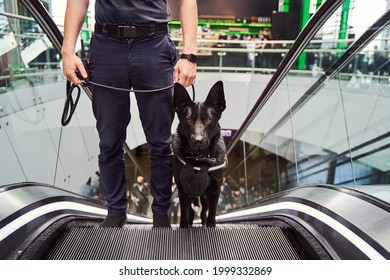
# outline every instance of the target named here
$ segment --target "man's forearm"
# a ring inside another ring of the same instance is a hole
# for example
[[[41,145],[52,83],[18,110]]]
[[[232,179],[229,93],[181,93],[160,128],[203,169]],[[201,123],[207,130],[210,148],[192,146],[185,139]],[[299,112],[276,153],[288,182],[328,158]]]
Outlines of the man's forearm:
[[[89,6],[89,0],[67,0],[67,5],[65,17],[64,30],[64,38],[62,48],[62,55],[74,54],[75,50],[76,41],[77,39],[85,18],[87,14],[88,4]]]
[[[179,0],[179,7],[181,24],[182,28],[183,40],[183,53],[192,53],[196,54],[196,40],[197,32],[198,18],[197,5],[196,0]]]

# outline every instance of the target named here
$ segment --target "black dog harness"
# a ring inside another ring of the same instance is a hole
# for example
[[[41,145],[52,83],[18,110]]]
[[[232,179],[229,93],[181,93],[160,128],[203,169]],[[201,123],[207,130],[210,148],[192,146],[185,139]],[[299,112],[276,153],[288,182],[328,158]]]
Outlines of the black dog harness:
[[[196,161],[209,163],[210,164],[215,164],[216,160],[215,158],[211,158],[203,156],[194,156],[190,157],[186,157],[186,159],[192,159]],[[212,172],[220,170],[225,168],[227,164],[227,160],[225,159],[223,163],[219,165],[210,167],[208,168],[208,172]],[[178,156],[175,157],[185,166],[188,165],[192,166],[193,169],[198,171],[201,170],[201,167],[193,166]]]
[[[186,158],[201,162],[207,163],[199,167],[193,165],[185,161],[177,155],[176,157],[183,165],[180,174],[180,179],[181,185],[185,194],[190,197],[194,197],[203,196],[206,189],[208,185],[208,173],[218,171],[226,167],[226,158],[223,163],[219,165],[210,167],[210,164],[215,164],[216,160],[217,159],[204,156],[193,156]]]

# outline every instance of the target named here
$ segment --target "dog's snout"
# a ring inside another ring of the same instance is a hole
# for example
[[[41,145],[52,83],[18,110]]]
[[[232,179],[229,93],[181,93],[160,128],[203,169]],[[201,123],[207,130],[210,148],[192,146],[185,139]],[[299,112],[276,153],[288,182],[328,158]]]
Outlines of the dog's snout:
[[[203,138],[200,134],[196,134],[198,135],[195,135],[194,140],[193,139],[194,144],[198,146],[202,146],[203,145],[205,141],[204,136]]]
[[[196,149],[201,149],[205,148],[208,144],[207,135],[203,126],[197,122],[194,127],[193,133],[191,135],[191,145]]]

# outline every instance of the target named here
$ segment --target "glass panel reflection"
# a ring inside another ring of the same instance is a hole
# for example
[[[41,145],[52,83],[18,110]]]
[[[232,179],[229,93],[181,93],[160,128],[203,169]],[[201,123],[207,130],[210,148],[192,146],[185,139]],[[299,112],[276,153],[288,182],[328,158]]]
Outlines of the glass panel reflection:
[[[54,140],[56,134],[53,128],[47,125],[47,119],[55,118],[55,114],[48,117],[46,101],[63,98],[63,90],[64,81],[60,67],[60,55],[53,49],[52,45],[34,20],[26,13],[22,15],[13,13],[14,9],[25,12],[22,6],[18,7],[10,5],[11,10],[4,10],[5,6],[0,4],[0,10],[7,13],[0,16],[0,131],[2,142],[2,156],[6,156],[7,160],[1,163],[0,185],[30,181],[34,181],[53,185],[57,155],[57,144]],[[61,85],[61,92],[57,89],[56,85]],[[61,100],[61,108],[64,101]],[[54,111],[59,112],[58,108]],[[58,127],[58,123],[54,127]]]
[[[389,164],[387,159],[390,154],[389,131],[389,111],[385,109],[388,103],[390,63],[388,39],[389,29],[380,34],[348,63],[344,68],[331,78],[324,76],[326,72],[343,54],[356,37],[352,36],[342,43],[335,38],[328,42],[325,33],[317,34],[308,45],[279,86],[261,109],[245,131],[229,155],[229,166],[227,177],[232,183],[233,192],[242,197],[234,203],[238,206],[293,187],[311,184],[327,184],[349,186],[389,184]],[[326,32],[337,17],[337,12],[325,25],[320,32]],[[372,193],[363,187],[364,192]],[[325,83],[318,83],[322,78]]]

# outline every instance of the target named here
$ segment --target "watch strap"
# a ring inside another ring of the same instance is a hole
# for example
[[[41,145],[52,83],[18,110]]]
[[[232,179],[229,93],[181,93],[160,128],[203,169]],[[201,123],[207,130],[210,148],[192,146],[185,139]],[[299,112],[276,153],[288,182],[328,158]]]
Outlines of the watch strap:
[[[181,54],[180,58],[182,59],[186,59],[193,63],[196,63],[197,61],[197,56],[195,54],[189,53],[191,54]]]

